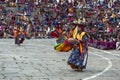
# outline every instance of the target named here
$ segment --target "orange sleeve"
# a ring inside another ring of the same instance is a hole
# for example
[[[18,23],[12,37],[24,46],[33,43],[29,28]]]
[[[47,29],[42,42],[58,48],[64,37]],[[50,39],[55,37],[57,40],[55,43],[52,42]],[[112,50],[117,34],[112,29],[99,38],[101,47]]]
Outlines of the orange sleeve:
[[[14,31],[14,37],[17,37],[18,35],[18,33],[15,29]]]

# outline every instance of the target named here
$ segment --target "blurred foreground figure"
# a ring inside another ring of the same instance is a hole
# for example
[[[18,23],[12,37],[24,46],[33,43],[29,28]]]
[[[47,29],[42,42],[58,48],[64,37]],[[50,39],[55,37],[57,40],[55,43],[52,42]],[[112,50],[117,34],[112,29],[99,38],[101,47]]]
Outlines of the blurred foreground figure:
[[[74,33],[73,38],[68,39],[68,43],[69,42],[73,44],[73,49],[71,54],[68,59],[68,65],[70,65],[72,69],[80,70],[81,71],[86,68],[88,57],[88,41],[87,43],[89,36],[86,32],[83,31],[83,25],[79,25],[75,28],[75,32],[74,30],[73,35]]]
[[[69,57],[67,62],[69,66],[73,69],[82,71],[82,70],[86,68],[88,57],[88,41],[89,35],[85,32],[84,31],[84,25],[77,25],[76,27],[75,25],[73,32],[72,31],[72,36],[67,37],[65,33],[63,31],[62,37],[61,35],[60,39],[57,39],[57,45],[54,46],[56,47],[54,47],[56,51],[63,52],[67,52],[71,50],[72,50],[72,52]]]

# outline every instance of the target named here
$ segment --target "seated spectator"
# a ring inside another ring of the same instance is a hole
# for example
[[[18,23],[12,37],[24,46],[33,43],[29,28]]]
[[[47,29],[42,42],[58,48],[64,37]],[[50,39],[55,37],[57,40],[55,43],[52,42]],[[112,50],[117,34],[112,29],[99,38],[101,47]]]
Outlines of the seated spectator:
[[[106,44],[105,41],[106,43],[105,39],[101,39],[100,44],[100,49],[106,49]]]
[[[120,40],[118,39],[116,43],[116,49],[119,50],[120,50]]]

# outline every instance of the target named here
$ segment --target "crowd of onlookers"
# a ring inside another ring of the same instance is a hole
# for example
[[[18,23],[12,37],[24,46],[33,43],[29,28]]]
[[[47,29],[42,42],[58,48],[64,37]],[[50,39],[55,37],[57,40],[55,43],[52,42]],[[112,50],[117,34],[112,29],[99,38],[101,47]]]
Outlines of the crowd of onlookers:
[[[59,27],[64,28],[68,31],[71,27],[71,23],[76,23],[83,24],[87,27],[84,28],[86,32],[88,32],[90,36],[89,42],[89,46],[95,47],[101,49],[120,49],[120,0],[1,0],[0,3],[0,38],[13,38],[13,30],[18,27],[19,27],[26,31],[28,35],[32,38],[50,38],[49,32],[56,30],[55,29],[57,25],[60,24]]]

